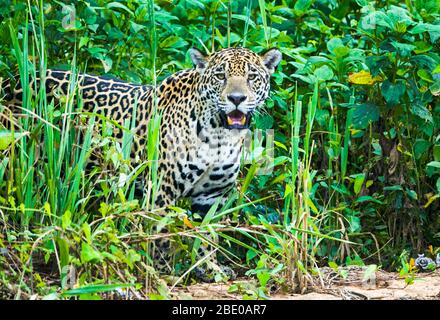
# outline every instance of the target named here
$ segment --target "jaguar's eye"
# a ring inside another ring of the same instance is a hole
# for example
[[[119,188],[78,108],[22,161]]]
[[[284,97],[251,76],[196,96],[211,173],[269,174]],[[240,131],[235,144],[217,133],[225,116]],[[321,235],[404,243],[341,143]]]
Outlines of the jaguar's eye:
[[[255,80],[257,76],[256,74],[249,74],[248,76],[248,80]]]
[[[225,78],[225,74],[223,73],[218,73],[214,74],[217,79],[220,80],[224,80]]]

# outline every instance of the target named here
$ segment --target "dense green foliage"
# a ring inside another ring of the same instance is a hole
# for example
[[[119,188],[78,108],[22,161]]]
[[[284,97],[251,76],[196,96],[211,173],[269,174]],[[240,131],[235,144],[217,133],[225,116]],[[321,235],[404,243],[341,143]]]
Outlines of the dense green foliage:
[[[148,209],[149,198],[135,198],[132,179],[142,170],[155,171],[151,162],[137,168],[130,167],[126,149],[110,138],[111,126],[102,132],[100,137],[92,136],[95,116],[69,117],[61,132],[51,124],[60,124],[63,111],[76,109],[69,100],[61,108],[46,104],[43,93],[27,105],[37,116],[24,124],[14,140],[4,133],[0,138],[0,250],[8,249],[8,254],[0,254],[0,285],[16,283],[17,294],[58,294],[96,297],[95,293],[133,284],[132,291],[149,294],[152,287],[163,297],[168,297],[167,287],[150,267],[149,243],[152,225],[166,225],[182,239],[182,252],[177,255],[175,269],[179,275],[193,265],[196,248],[208,232],[222,240],[219,250],[228,253],[247,275],[257,277],[260,286],[248,294],[252,297],[267,297],[270,280],[285,288],[306,287],[312,270],[318,266],[352,264],[375,264],[394,270],[407,267],[408,257],[440,245],[440,55],[440,2],[436,0],[381,1],[347,0],[214,1],[210,0],[152,1],[143,0],[111,1],[78,0],[66,6],[57,1],[40,1],[29,8],[27,1],[0,0],[0,77],[11,78],[20,73],[23,79],[36,71],[55,67],[108,75],[137,83],[156,83],[178,70],[192,67],[187,52],[192,45],[208,52],[231,46],[245,46],[258,52],[276,46],[283,52],[283,60],[274,77],[271,98],[253,123],[254,129],[274,129],[274,169],[268,174],[257,174],[263,162],[256,160],[243,164],[239,187],[223,209],[214,208],[203,222],[194,226],[185,219],[181,210],[164,218]],[[107,165],[86,174],[82,170],[91,148],[102,146]],[[63,281],[70,269],[73,265],[78,275],[73,292]],[[79,135],[72,130],[74,125],[86,127],[85,141],[79,146]],[[110,175],[106,170],[109,163],[115,168]],[[56,265],[47,276],[48,263]],[[198,238],[194,246],[188,239]],[[269,148],[261,148],[264,157]],[[222,220],[227,215],[233,223]],[[154,158],[153,146],[148,154]]]

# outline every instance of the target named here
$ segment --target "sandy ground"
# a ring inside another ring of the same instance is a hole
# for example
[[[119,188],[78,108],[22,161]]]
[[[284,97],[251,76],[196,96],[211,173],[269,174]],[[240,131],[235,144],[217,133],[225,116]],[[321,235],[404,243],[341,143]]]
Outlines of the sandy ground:
[[[270,295],[270,299],[295,300],[410,300],[414,299],[429,300],[440,300],[440,269],[429,273],[419,273],[413,283],[409,285],[406,284],[404,279],[400,278],[398,274],[381,271],[377,271],[370,276],[368,281],[364,281],[365,270],[360,267],[347,268],[348,276],[344,279],[330,269],[323,270],[323,276],[315,282],[318,284],[310,287],[305,294],[292,294],[280,292],[275,292]],[[241,300],[247,289],[256,285],[250,282],[249,279],[240,279],[229,283],[219,284],[197,284],[182,288],[177,288],[174,290],[175,298],[180,299],[200,299]],[[242,289],[235,292],[227,292],[231,285]]]

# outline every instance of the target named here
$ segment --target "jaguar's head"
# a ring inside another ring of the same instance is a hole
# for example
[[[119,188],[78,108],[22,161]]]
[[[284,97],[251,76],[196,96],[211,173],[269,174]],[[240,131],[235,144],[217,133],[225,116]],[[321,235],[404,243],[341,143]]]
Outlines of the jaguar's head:
[[[262,104],[269,95],[270,81],[270,75],[274,72],[282,57],[281,52],[277,49],[273,48],[260,55],[248,49],[242,48],[227,48],[208,56],[204,56],[198,49],[191,49],[190,55],[196,69],[201,75],[201,82],[200,89],[204,99],[208,99],[215,107],[214,111],[219,113],[224,127],[230,129],[243,129],[248,128],[253,113],[258,106]]]

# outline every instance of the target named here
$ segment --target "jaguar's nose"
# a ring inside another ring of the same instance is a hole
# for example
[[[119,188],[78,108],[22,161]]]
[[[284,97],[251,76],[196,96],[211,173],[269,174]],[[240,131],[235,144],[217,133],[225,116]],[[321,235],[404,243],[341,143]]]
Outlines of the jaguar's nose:
[[[246,100],[247,97],[245,95],[237,93],[234,93],[227,96],[228,100],[232,102],[235,106],[239,106],[242,102]]]

